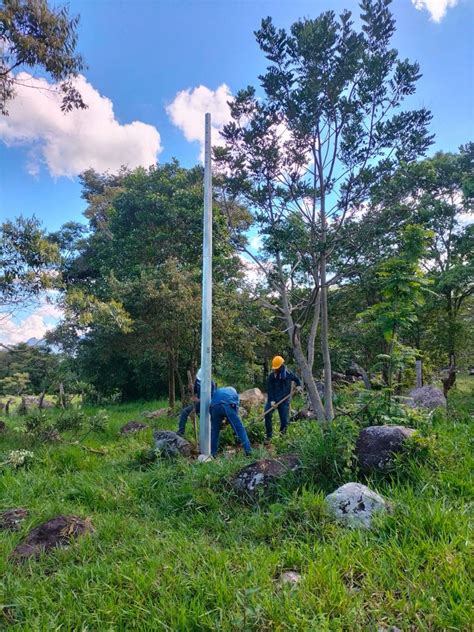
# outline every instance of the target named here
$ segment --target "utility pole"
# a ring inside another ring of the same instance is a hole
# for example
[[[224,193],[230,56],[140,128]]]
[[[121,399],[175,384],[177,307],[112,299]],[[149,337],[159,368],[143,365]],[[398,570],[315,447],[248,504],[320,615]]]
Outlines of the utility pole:
[[[202,326],[201,349],[201,369],[202,373],[200,397],[200,420],[199,433],[200,451],[203,456],[210,456],[210,423],[209,408],[211,396],[212,350],[212,185],[211,162],[211,113],[205,113],[205,155],[204,178],[204,206],[203,229],[203,262],[202,285]]]

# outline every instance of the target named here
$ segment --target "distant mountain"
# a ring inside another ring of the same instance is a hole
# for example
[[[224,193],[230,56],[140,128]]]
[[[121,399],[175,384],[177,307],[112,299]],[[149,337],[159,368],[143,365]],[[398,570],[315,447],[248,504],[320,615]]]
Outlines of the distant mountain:
[[[39,339],[35,337],[32,337],[25,342],[25,344],[32,347],[45,346],[46,346],[47,342],[43,339]]]

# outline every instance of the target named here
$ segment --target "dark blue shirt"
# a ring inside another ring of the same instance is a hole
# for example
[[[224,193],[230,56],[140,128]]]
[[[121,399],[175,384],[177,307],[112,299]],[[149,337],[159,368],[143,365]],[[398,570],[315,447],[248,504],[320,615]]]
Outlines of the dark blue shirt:
[[[201,382],[200,381],[196,379],[194,383],[194,394],[200,399]],[[211,397],[213,396],[215,391],[216,391],[216,383],[213,381],[211,381]]]
[[[229,404],[238,409],[240,402],[239,395],[234,387],[222,387],[217,389],[216,389],[211,401],[211,406],[220,404],[225,403]]]
[[[272,371],[268,376],[267,385],[268,400],[270,401],[278,402],[290,394],[291,390],[291,382],[295,382],[298,387],[301,384],[300,379],[293,373],[284,366],[276,373]]]

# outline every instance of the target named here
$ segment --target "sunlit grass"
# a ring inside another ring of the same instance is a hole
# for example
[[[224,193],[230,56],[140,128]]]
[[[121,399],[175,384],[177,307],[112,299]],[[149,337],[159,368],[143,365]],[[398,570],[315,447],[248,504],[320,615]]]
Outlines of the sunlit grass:
[[[400,462],[399,474],[363,480],[393,502],[393,513],[380,519],[371,532],[349,531],[333,523],[326,515],[324,501],[332,470],[318,484],[318,473],[324,465],[310,462],[321,457],[319,448],[306,451],[303,475],[282,485],[270,500],[255,505],[243,504],[229,492],[223,481],[247,462],[242,455],[201,465],[193,461],[159,462],[143,470],[133,466],[135,454],[151,445],[151,429],[130,438],[117,435],[121,426],[132,419],[143,419],[141,411],[154,409],[165,402],[109,406],[107,432],[87,437],[86,446],[106,449],[102,456],[73,445],[32,446],[36,458],[29,470],[4,468],[0,476],[1,507],[27,507],[31,513],[19,533],[0,532],[1,627],[16,630],[310,630],[372,630],[392,624],[404,630],[467,630],[472,628],[472,558],[468,508],[472,507],[472,434],[469,416],[472,394],[466,377],[451,398],[453,408],[448,419],[438,416],[429,432],[436,446],[429,459],[413,455]],[[67,548],[21,565],[8,561],[10,552],[29,528],[59,513],[89,516],[97,531]],[[24,436],[11,429],[22,420],[13,417],[8,420],[9,432],[0,438],[0,453],[26,446]],[[295,587],[282,587],[277,579],[283,570],[293,569],[302,574],[302,581]],[[149,423],[176,429],[177,417]],[[298,444],[292,432],[287,441]]]

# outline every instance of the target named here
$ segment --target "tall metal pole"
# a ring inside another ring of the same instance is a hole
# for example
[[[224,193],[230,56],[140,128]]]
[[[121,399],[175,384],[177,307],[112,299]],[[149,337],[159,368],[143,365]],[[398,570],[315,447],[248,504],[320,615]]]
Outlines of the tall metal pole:
[[[205,113],[205,156],[204,179],[204,207],[203,230],[203,263],[202,286],[202,327],[201,350],[201,368],[202,372],[200,398],[200,426],[199,430],[200,452],[204,455],[210,455],[210,424],[209,407],[211,395],[212,349],[212,185],[211,162],[211,113]]]

